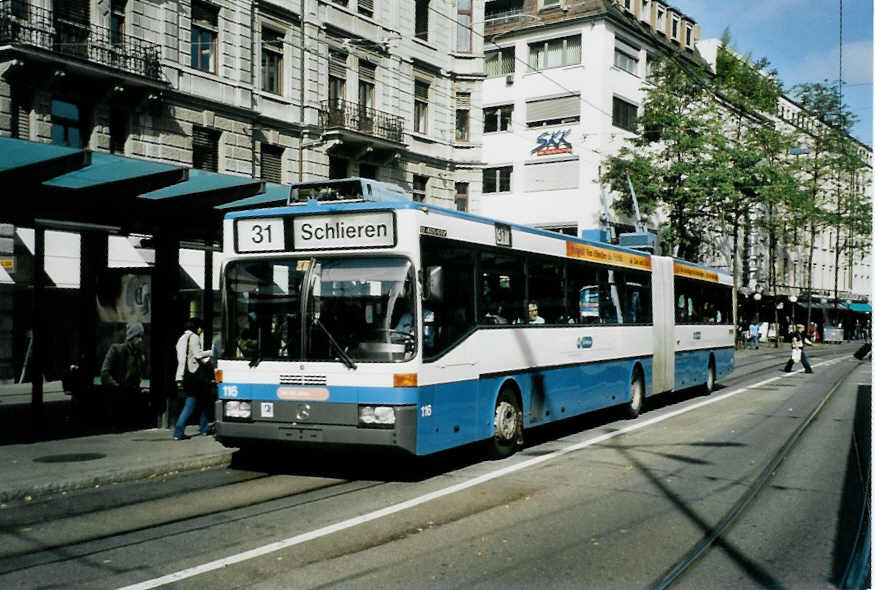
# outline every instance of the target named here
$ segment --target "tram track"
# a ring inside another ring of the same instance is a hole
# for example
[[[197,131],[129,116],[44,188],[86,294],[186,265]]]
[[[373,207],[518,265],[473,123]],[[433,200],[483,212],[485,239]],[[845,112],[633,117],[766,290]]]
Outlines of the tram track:
[[[662,590],[668,588],[686,573],[691,570],[708,551],[722,540],[731,528],[758,497],[784,461],[792,451],[810,425],[821,413],[833,396],[854,372],[848,370],[832,386],[816,406],[793,431],[760,472],[745,492],[730,508],[719,522],[708,530],[706,535],[659,577],[652,585],[647,587],[651,590]],[[744,378],[746,379],[757,374],[775,370],[774,365],[759,369],[755,369],[745,373]]]
[[[115,547],[130,547],[157,537],[166,538],[169,530],[180,523],[189,523],[177,532],[183,533],[218,526],[225,526],[231,522],[327,500],[383,486],[386,482],[367,482],[281,475],[271,475],[218,487],[193,491],[171,497],[146,500],[40,523],[23,524],[0,528],[0,575],[12,572],[22,568],[7,565],[20,556],[28,556],[25,568],[81,558],[97,551],[105,551],[108,545]],[[199,525],[200,519],[211,519]],[[100,548],[91,549],[96,542]]]

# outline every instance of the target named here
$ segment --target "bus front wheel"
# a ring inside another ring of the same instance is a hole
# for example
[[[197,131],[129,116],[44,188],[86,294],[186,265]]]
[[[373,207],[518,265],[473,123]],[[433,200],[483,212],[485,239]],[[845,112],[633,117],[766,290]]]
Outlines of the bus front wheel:
[[[514,451],[516,445],[522,441],[522,412],[515,396],[508,389],[503,389],[499,394],[496,404],[493,423],[493,435],[490,441],[490,456],[495,459],[502,459],[511,455]]]
[[[630,400],[626,407],[626,415],[629,419],[633,419],[639,416],[644,407],[644,384],[640,371],[635,371],[630,387]]]

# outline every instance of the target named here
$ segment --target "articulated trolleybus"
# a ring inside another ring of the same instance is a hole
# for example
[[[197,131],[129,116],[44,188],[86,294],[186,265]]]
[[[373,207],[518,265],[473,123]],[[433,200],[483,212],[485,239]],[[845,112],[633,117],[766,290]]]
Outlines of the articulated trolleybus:
[[[399,187],[364,179],[294,184],[287,206],[229,213],[224,221],[223,311],[223,352],[218,361],[217,438],[226,445],[245,448],[262,442],[390,447],[420,456],[483,440],[494,457],[508,456],[521,441],[523,429],[622,404],[633,418],[651,395],[697,385],[710,391],[718,379],[734,371],[731,277],[726,273],[648,253],[498,221],[412,201]]]

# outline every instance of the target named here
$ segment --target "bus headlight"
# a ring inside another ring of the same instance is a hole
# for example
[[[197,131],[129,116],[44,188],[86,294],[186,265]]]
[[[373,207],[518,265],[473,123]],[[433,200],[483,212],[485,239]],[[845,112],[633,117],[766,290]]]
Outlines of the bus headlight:
[[[234,401],[225,401],[225,416],[231,418],[241,418],[248,419],[251,415],[251,403],[247,401]]]
[[[395,407],[390,406],[359,406],[359,426],[363,427],[378,428],[390,428],[394,426],[396,421]]]

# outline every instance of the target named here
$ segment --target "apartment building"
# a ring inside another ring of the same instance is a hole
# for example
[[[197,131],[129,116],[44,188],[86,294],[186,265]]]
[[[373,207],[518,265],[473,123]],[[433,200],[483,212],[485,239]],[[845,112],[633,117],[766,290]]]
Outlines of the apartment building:
[[[482,1],[416,0],[184,0],[170,4],[138,0],[3,0],[0,4],[2,51],[0,55],[0,133],[37,141],[51,141],[283,183],[320,178],[359,175],[394,182],[436,203],[463,206],[464,184],[477,175],[464,172],[478,160],[479,129],[463,119],[478,102],[482,67],[482,37],[472,15],[482,12]]]

